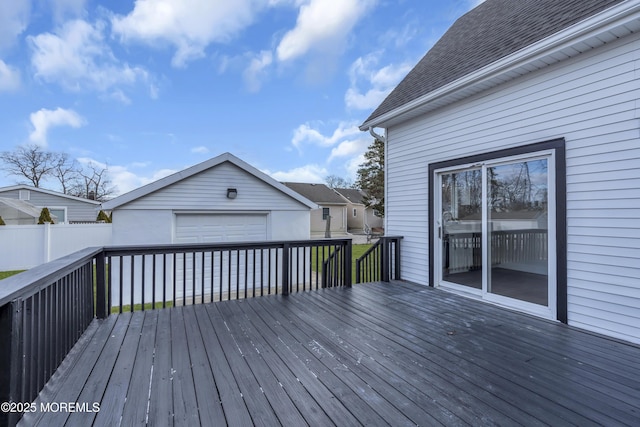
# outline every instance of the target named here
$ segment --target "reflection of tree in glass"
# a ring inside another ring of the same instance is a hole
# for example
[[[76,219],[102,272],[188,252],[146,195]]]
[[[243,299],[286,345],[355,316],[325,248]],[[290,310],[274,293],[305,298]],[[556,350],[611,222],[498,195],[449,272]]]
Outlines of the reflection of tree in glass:
[[[531,209],[542,209],[546,207],[547,201],[547,159],[502,165],[488,168],[488,178],[490,190],[490,207],[495,211],[513,211]]]
[[[481,170],[471,170],[462,172],[447,174],[442,176],[442,206],[443,212],[449,212],[453,219],[460,219],[481,211],[482,201],[482,185]]]

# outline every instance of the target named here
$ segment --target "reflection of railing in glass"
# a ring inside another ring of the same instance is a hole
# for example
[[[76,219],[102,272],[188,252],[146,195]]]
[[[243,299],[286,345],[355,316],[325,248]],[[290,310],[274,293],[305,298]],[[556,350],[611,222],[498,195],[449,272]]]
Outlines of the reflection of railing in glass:
[[[534,261],[546,261],[548,252],[547,229],[525,229],[521,230],[491,231],[491,262],[492,266],[508,263],[528,263]],[[443,261],[446,274],[478,270],[482,268],[481,233],[468,233],[445,234],[443,241],[444,257]]]

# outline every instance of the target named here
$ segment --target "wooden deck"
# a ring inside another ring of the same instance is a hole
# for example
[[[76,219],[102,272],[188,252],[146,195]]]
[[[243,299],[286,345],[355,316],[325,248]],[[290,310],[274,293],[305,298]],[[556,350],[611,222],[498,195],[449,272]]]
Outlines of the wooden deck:
[[[411,425],[580,425],[640,425],[640,348],[440,291],[398,282],[388,284],[376,283],[308,292],[287,296],[269,296],[243,300],[116,315],[102,321],[95,320],[38,397],[37,404],[69,402],[100,403],[100,411],[29,413],[22,419],[21,425],[69,426],[198,425],[284,425],[288,426]]]

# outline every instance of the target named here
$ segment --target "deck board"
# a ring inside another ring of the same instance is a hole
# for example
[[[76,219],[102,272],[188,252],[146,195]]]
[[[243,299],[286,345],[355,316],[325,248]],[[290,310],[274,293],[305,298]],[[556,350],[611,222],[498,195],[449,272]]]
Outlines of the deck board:
[[[92,324],[35,402],[100,402],[100,413],[72,413],[58,412],[27,414],[20,425],[238,425],[447,425],[640,425],[640,347],[441,291],[400,282],[377,283],[299,293],[285,297],[278,295],[109,316]]]

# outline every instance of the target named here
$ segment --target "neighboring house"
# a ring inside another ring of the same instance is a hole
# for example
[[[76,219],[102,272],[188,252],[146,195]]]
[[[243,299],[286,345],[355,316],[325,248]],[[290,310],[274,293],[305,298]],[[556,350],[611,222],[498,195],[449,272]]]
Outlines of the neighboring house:
[[[379,127],[386,129],[386,234],[402,235],[402,278],[413,282],[438,287],[640,344],[640,141],[638,115],[640,100],[640,0],[487,0],[459,19],[441,38],[361,126],[361,131]],[[530,212],[527,222],[501,231],[496,224],[516,224],[527,217],[523,212]],[[464,233],[455,229],[466,219],[470,229]]]
[[[6,225],[30,225],[37,224],[42,210],[34,206],[27,202],[18,199],[4,198],[0,198],[0,217],[2,218]],[[57,218],[52,215],[52,220],[56,223]]]
[[[349,231],[358,232],[362,232],[373,229],[382,229],[383,225],[383,218],[377,216],[373,208],[365,206],[363,199],[365,195],[364,191],[359,189],[343,188],[335,188],[334,191],[347,200],[347,226]]]
[[[132,244],[203,243],[210,242],[241,241],[292,240],[310,239],[309,216],[310,209],[317,208],[315,204],[231,154],[226,153],[144,186],[102,204],[103,209],[112,211],[113,231],[113,243],[117,245]]]
[[[92,222],[96,220],[99,211],[100,203],[96,201],[68,195],[53,191],[26,185],[14,185],[16,186],[0,187],[0,198],[7,199],[14,199],[25,202],[29,205],[33,206],[38,209],[38,216],[35,217],[37,222],[41,209],[47,207],[57,223],[84,222]],[[34,224],[29,219],[27,223]]]
[[[289,182],[285,182],[284,185],[317,204],[319,208],[312,210],[310,220],[311,234],[312,238],[324,237],[327,226],[327,219],[330,215],[330,225],[331,237],[344,236],[347,232],[347,200],[346,200],[327,186],[323,184],[297,183]]]

